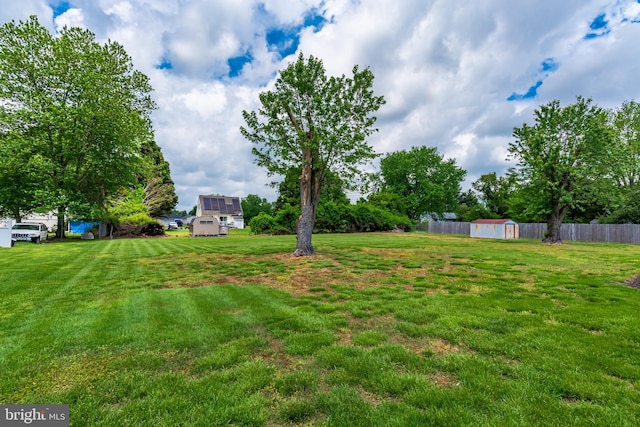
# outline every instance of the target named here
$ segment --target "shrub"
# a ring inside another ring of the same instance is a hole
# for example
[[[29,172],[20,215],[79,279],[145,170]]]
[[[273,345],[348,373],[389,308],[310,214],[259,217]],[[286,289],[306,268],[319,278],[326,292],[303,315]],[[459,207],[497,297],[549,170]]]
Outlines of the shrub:
[[[132,224],[138,226],[144,226],[152,224],[157,223],[157,221],[150,217],[148,213],[144,212],[141,212],[130,215],[117,218],[120,224]]]
[[[319,205],[317,213],[314,231],[322,233],[339,233],[346,232],[348,228],[350,215],[349,212],[349,206],[342,203],[338,203],[332,201]]]
[[[274,218],[275,224],[276,226],[274,231],[280,231],[274,234],[291,234],[296,232],[296,224],[297,220],[300,215],[300,208],[291,206],[285,206],[277,212]]]
[[[159,236],[165,234],[163,225],[152,218],[146,213],[141,212],[118,218],[114,223],[115,229],[113,235],[117,237],[154,236]]]
[[[149,211],[144,202],[144,188],[141,187],[136,189],[122,189],[118,195],[111,200],[108,209],[108,216],[111,222],[116,224],[121,223],[130,223],[140,225],[153,222],[149,215]]]
[[[255,216],[250,220],[248,224],[250,228],[252,233],[257,234],[272,234],[276,226],[274,218],[270,215],[264,212],[260,212],[257,216]]]
[[[357,232],[389,231],[395,229],[401,229],[406,232],[412,229],[412,222],[408,217],[404,216],[396,215],[367,203],[360,203],[350,206],[350,214],[348,231]]]
[[[408,217],[395,214],[367,203],[359,203],[355,205],[349,205],[330,201],[318,206],[314,232],[321,233],[366,232],[399,230],[408,231],[413,230],[413,224]],[[275,218],[265,213],[261,213],[249,222],[249,226],[254,234],[291,234],[296,232],[296,221],[300,214],[300,209],[296,207],[286,206],[277,212]]]

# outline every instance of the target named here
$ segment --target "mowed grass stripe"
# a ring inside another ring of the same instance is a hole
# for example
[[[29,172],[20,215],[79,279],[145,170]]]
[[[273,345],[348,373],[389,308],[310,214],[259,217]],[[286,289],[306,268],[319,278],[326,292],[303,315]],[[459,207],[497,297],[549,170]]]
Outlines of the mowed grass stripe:
[[[14,293],[8,292],[3,295],[3,311],[13,307],[11,316],[4,316],[0,323],[2,330],[11,330],[0,350],[0,360],[11,356],[11,349],[18,349],[21,353],[30,352],[41,347],[43,341],[49,342],[48,347],[57,345],[55,330],[61,323],[59,316],[64,316],[86,298],[92,298],[100,279],[94,276],[96,271],[101,271],[96,266],[101,263],[101,255],[108,251],[109,246],[100,246],[92,245],[83,247],[81,252],[77,247],[72,249],[75,255],[82,253],[82,262],[75,263],[69,260],[50,260],[45,263],[40,263],[40,268],[31,270],[48,271],[50,275],[42,279],[38,273],[28,279],[20,276],[14,283]],[[26,283],[33,283],[26,292],[18,292],[17,286]],[[42,258],[45,245],[34,248],[40,251],[34,259]],[[70,263],[75,268],[68,268]],[[19,340],[19,345],[14,344]]]

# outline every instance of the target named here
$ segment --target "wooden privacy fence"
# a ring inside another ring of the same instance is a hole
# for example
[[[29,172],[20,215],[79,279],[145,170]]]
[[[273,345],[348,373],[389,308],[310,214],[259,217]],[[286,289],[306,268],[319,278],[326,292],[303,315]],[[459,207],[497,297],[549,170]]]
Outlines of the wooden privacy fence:
[[[621,243],[640,244],[640,224],[562,224],[561,229],[561,239],[568,241],[604,242],[611,243]],[[432,221],[428,223],[428,231],[434,233],[468,235],[470,234],[470,222],[436,222]],[[520,238],[542,239],[547,228],[546,223],[519,223],[519,234]]]

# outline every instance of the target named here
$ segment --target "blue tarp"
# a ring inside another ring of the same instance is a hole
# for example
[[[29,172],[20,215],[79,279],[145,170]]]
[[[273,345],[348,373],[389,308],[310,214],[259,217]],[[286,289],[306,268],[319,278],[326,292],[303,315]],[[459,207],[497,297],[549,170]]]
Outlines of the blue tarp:
[[[70,221],[69,224],[69,232],[74,233],[82,234],[93,228],[98,226],[98,223],[93,222],[79,221]]]

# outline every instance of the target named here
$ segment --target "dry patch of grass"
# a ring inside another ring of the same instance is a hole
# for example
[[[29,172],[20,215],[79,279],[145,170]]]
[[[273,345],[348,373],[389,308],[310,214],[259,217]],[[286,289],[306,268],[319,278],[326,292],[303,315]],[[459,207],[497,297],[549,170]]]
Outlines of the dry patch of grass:
[[[462,294],[480,295],[492,289],[487,284],[496,278],[495,274],[484,273],[466,259],[454,258],[445,254],[426,253],[421,249],[395,249],[364,248],[358,253],[343,252],[307,257],[294,257],[287,253],[260,255],[203,254],[197,257],[177,256],[169,266],[165,257],[145,258],[139,260],[149,275],[156,274],[158,269],[163,269],[165,278],[162,288],[197,287],[232,284],[240,286],[259,285],[280,289],[296,296],[316,295],[321,289],[323,293],[336,295],[335,287],[348,286],[358,291],[386,286],[401,287],[410,292],[418,292],[429,295],[452,291]],[[533,290],[532,283],[524,289]]]
[[[98,379],[104,378],[115,372],[111,366],[115,357],[111,354],[105,355],[76,354],[62,358],[37,378],[33,379],[33,384],[37,384],[41,388],[51,390],[57,393],[66,392],[71,388],[76,386],[91,388],[91,383]]]
[[[452,353],[458,353],[461,351],[460,347],[445,340],[441,338],[437,338],[429,341],[428,344],[429,348],[437,354],[442,355]]]
[[[430,375],[430,379],[433,383],[439,387],[443,388],[447,388],[456,387],[460,386],[460,383],[456,376],[452,374],[440,371],[438,371]]]

